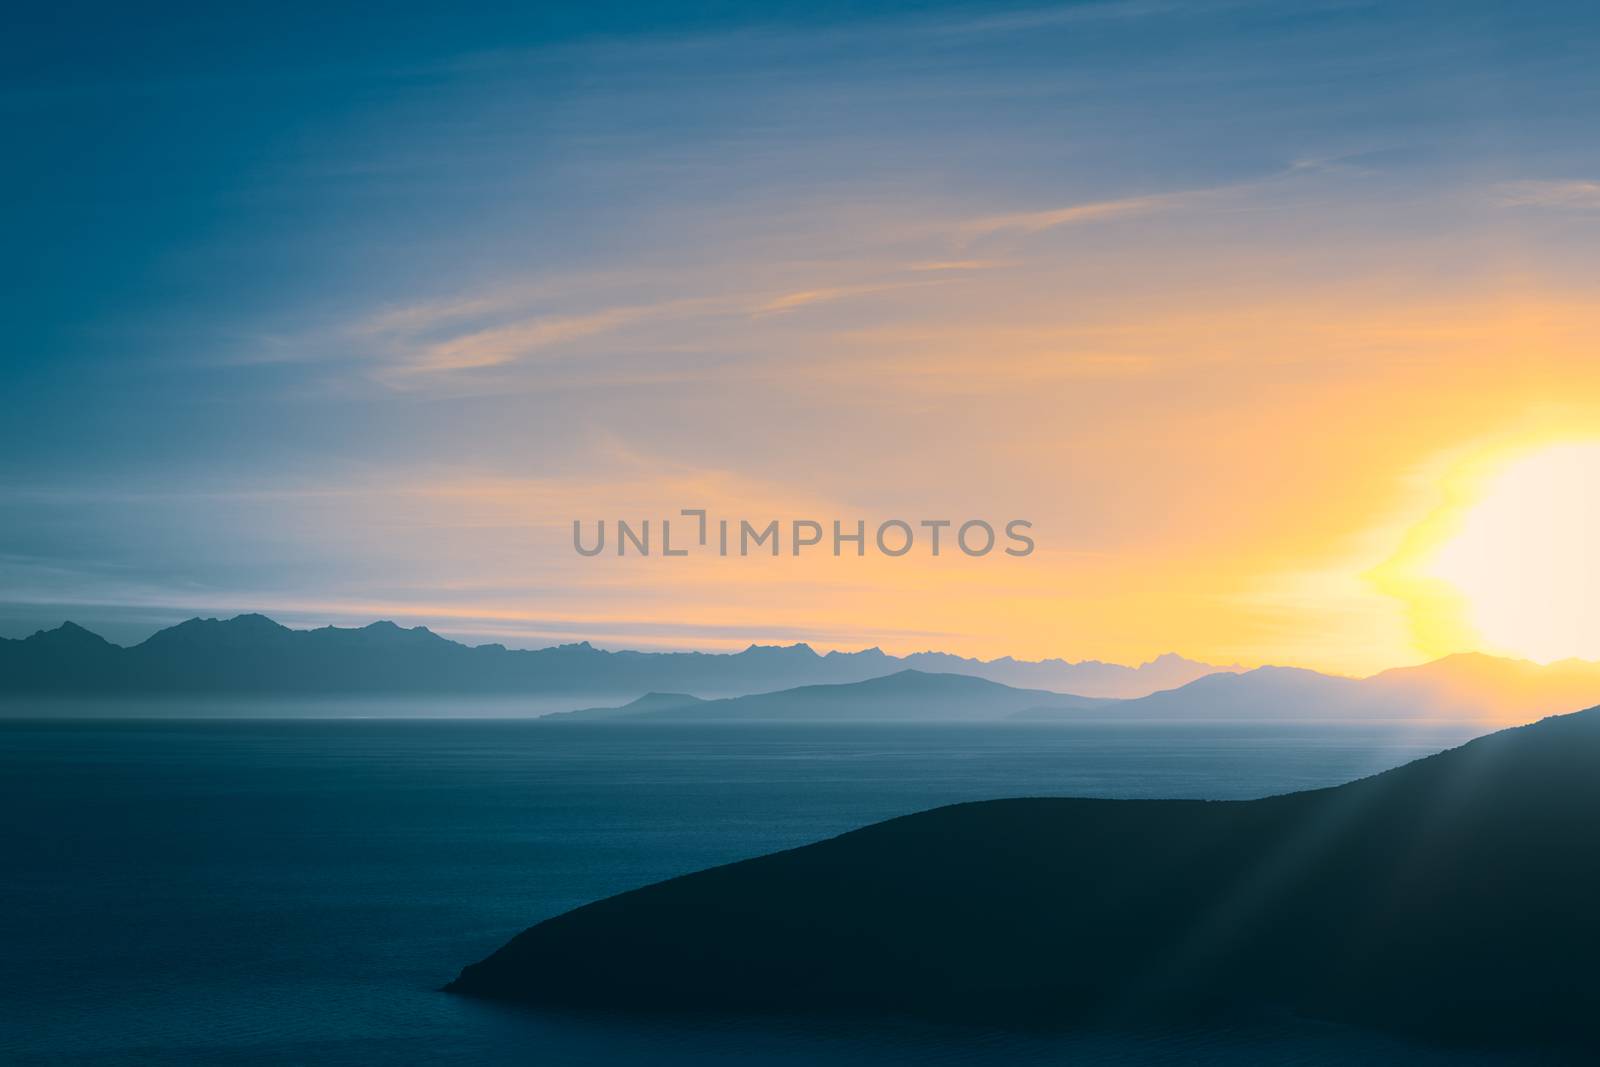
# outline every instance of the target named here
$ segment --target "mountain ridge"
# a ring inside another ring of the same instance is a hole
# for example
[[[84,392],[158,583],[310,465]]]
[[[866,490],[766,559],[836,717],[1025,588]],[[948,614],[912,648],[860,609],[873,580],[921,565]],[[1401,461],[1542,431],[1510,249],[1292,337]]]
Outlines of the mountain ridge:
[[[1600,664],[1575,659],[1544,665],[1481,653],[1459,653],[1420,665],[1391,669],[1363,678],[1328,675],[1302,668],[1267,666],[1241,672],[1217,672],[1170,690],[1117,702],[1113,716],[1120,721],[1297,721],[1320,720],[1355,721],[1435,720],[1481,722],[1491,726],[1519,723],[1554,709],[1587,708],[1600,699]],[[1026,709],[1016,717],[1040,722],[1078,715],[1047,709]]]
[[[847,685],[906,671],[971,678],[1049,695],[1012,713],[1036,721],[1102,716],[1122,721],[1443,720],[1509,724],[1558,708],[1586,707],[1600,699],[1600,663],[1571,659],[1545,665],[1479,653],[1462,653],[1354,679],[1292,667],[1215,669],[1168,653],[1137,668],[1114,666],[1123,687],[1132,673],[1156,666],[1196,678],[1120,699],[1095,693],[1101,662],[974,660],[932,651],[893,657],[877,649],[819,654],[808,644],[752,645],[738,653],[606,651],[584,640],[533,650],[508,649],[501,644],[463,645],[421,626],[406,628],[387,620],[353,628],[290,629],[259,613],[226,619],[191,619],[123,648],[71,622],[18,639],[0,639],[0,698],[45,697],[453,695],[539,698],[545,711],[565,697],[590,699],[584,713],[619,715],[615,708],[646,693],[695,694],[703,701],[755,696],[814,686]],[[1079,670],[1082,689],[1024,683],[1033,672],[1058,670]],[[1092,699],[1075,705],[1053,699],[1062,694]],[[1162,679],[1147,673],[1139,685],[1158,686]]]
[[[1086,695],[1156,691],[1176,677],[1198,677],[1216,668],[1174,656],[1150,662],[1153,673],[1087,660],[1082,669],[1066,661],[975,660],[935,652],[895,658],[877,649],[819,654],[807,644],[752,645],[737,653],[605,651],[583,641],[530,650],[509,649],[500,644],[464,645],[420,627],[403,628],[386,619],[361,627],[288,628],[263,615],[250,613],[228,619],[194,618],[159,631],[133,646],[118,646],[102,640],[78,664],[38,653],[89,631],[70,623],[20,639],[0,639],[0,693],[137,694],[168,693],[350,693],[354,692],[612,694],[628,699],[648,691],[694,692],[706,696],[733,696],[804,685],[859,682],[917,664],[1012,685],[1033,677],[1041,681],[1028,687],[1063,692],[1078,676]]]
[[[882,722],[997,721],[1024,707],[1048,706],[1054,708],[1085,710],[1119,703],[1114,700],[1017,688],[974,676],[928,672],[906,668],[891,674],[850,683],[825,683],[716,700],[662,699],[641,707],[650,695],[617,708],[595,708],[544,716],[541,721],[581,722],[604,721],[636,724],[690,722]]]

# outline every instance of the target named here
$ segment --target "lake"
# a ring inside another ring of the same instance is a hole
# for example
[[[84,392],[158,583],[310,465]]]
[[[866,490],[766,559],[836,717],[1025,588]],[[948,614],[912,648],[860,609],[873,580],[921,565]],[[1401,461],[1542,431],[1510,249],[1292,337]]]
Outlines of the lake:
[[[1471,727],[1013,724],[917,726],[581,726],[481,720],[18,720],[0,721],[0,938],[6,957],[0,989],[0,1059],[7,1062],[274,1063],[472,1062],[607,1063],[1109,1063],[1460,1062],[1377,1036],[1288,1019],[1246,1030],[1047,1036],[935,1027],[619,1018],[525,1011],[439,994],[438,986],[529,924],[605,895],[700,868],[820,839],[881,819],[958,801],[1030,795],[1241,799],[1340,783],[1427,755],[1471,737]]]

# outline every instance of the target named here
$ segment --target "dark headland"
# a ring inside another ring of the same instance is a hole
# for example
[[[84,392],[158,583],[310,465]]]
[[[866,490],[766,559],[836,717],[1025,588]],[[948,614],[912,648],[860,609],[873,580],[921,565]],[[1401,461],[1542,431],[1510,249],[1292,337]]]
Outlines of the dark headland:
[[[956,805],[877,824],[820,843],[692,874],[605,899],[538,924],[461,973],[448,990],[505,1001],[624,1010],[932,1016],[939,1019],[1063,1026],[1239,1009],[1382,1027],[1450,1041],[1581,1044],[1600,1039],[1600,707],[1500,732],[1377,776],[1338,787],[1245,802],[1022,799]]]

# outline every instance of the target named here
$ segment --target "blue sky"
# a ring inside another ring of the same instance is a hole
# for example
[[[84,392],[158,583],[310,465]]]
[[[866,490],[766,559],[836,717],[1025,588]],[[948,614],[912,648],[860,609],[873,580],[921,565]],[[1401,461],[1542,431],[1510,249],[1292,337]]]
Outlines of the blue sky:
[[[996,651],[1020,641],[974,620],[1005,617],[1040,578],[997,578],[998,594],[922,622],[861,607],[899,594],[865,573],[827,578],[847,613],[815,600],[774,615],[763,605],[796,594],[788,575],[700,576],[693,613],[675,576],[587,569],[561,548],[572,516],[650,513],[707,498],[752,512],[1026,514],[1056,530],[1049,594],[1064,619],[1107,610],[1109,587],[1078,603],[1083,561],[1112,559],[1119,575],[1220,565],[1148,530],[1216,524],[1216,544],[1239,535],[1195,497],[1194,444],[1147,428],[1229,423],[1232,405],[1312,404],[1360,381],[1381,381],[1388,397],[1418,386],[1394,367],[1467,365],[1457,423],[1480,416],[1473,400],[1508,388],[1534,407],[1563,400],[1567,352],[1582,349],[1599,211],[1597,13],[1584,5],[1111,1],[1047,6],[830,4],[332,8],[322,5],[68,6],[26,21],[5,46],[7,325],[0,446],[0,633],[18,635],[68,616],[125,640],[187,615],[260,609],[296,621],[366,621],[375,611],[526,645],[591,636],[611,644],[732,643],[764,638]],[[1403,511],[1394,487],[1465,439],[1434,426],[1336,494],[1365,508],[1319,548],[1253,503],[1262,573],[1200,591],[1236,634],[1208,651],[1235,659],[1301,647],[1278,633],[1290,605],[1240,606],[1261,585],[1288,588]],[[1352,305],[1425,324],[1509,295],[1564,324],[1548,379],[1501,381],[1509,361],[1439,351],[1425,325],[1407,340],[1306,342],[1306,321],[1344,322]],[[1101,632],[1073,623],[1025,639],[1035,651],[1134,658],[1198,637],[1138,630],[1141,600]],[[1288,485],[1289,473],[1250,472],[1260,439],[1220,443],[1209,467]],[[1405,653],[1389,631],[1379,646],[1350,649],[1351,661]],[[1338,461],[1306,445],[1306,477]],[[1354,392],[1337,421],[1378,409]],[[1335,594],[1311,614],[1354,611]]]

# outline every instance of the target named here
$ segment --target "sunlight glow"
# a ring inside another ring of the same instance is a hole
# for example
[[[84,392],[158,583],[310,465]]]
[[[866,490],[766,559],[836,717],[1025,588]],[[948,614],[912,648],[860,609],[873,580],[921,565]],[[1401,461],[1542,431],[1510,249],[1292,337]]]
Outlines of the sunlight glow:
[[[1600,657],[1600,562],[1595,559],[1600,540],[1600,441],[1554,446],[1515,461],[1490,478],[1478,502],[1466,512],[1455,534],[1436,550],[1429,568],[1430,575],[1448,583],[1462,595],[1472,624],[1487,649],[1546,662],[1572,657]]]

